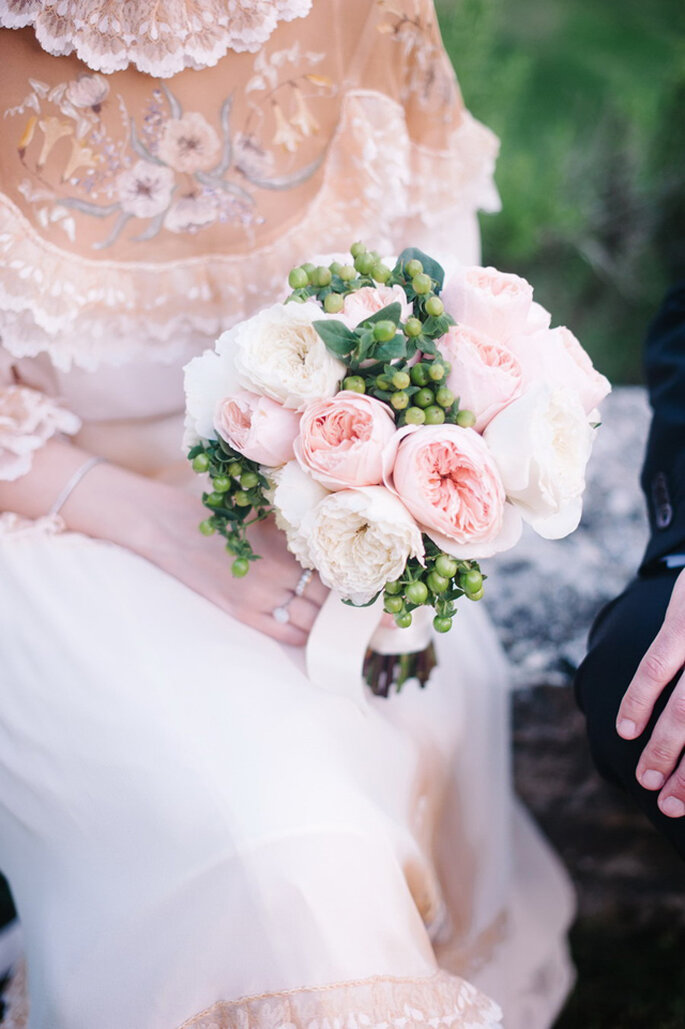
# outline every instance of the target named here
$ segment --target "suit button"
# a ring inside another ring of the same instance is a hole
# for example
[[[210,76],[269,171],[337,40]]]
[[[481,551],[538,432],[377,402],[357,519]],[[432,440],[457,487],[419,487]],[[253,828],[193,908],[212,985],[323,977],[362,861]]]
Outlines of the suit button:
[[[656,528],[660,530],[666,529],[671,524],[673,513],[666,475],[662,472],[658,472],[653,478],[651,491],[654,508]]]

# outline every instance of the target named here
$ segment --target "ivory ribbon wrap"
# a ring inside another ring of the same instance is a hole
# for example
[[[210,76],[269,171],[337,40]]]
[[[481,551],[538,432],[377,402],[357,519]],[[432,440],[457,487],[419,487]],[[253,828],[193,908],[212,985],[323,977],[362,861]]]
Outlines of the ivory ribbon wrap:
[[[369,646],[383,654],[416,652],[425,648],[431,640],[431,613],[429,608],[421,608],[414,612],[412,625],[409,629],[386,628],[380,624],[383,613],[382,595],[370,607],[356,607],[343,603],[339,595],[332,591],[325,601],[310,633],[306,649],[306,666],[308,678],[317,686],[350,699],[363,707],[368,701],[369,692],[363,678],[364,657]]]

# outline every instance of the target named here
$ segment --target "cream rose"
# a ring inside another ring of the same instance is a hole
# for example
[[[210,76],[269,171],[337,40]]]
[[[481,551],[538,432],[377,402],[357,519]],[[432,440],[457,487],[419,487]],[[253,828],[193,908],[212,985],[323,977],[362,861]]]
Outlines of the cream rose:
[[[332,398],[315,403],[306,408],[301,419],[299,435],[294,444],[295,455],[303,468],[326,487],[332,490],[381,484],[383,477],[383,450],[395,433],[395,423],[387,405],[371,397],[348,391],[342,391]]]
[[[544,309],[537,306],[533,308],[533,289],[526,280],[513,274],[503,273],[492,267],[466,267],[458,270],[446,283],[441,296],[446,308],[458,323],[463,323],[484,333],[498,342],[505,342],[512,336],[544,324],[541,320]]]
[[[404,321],[412,315],[413,309],[401,286],[397,285],[387,286],[364,287],[349,294],[345,297],[342,311],[337,317],[353,328],[392,303],[401,303],[401,319]]]
[[[574,391],[567,389],[552,389],[538,382],[496,417],[486,429],[483,437],[499,469],[508,498],[520,511],[523,517],[541,536],[551,539],[562,538],[576,529],[581,517],[586,468],[593,441],[593,432],[582,404]]]
[[[525,385],[531,385],[541,381],[553,388],[562,387],[573,389],[578,395],[587,415],[595,409],[611,390],[611,386],[607,378],[595,369],[589,356],[571,331],[565,327],[514,337],[507,345],[518,359],[521,366]]]
[[[465,558],[484,558],[508,548],[517,543],[521,530],[521,518],[507,502],[499,471],[481,436],[473,430],[450,424],[429,427],[408,427],[398,431],[385,453],[386,482],[436,544],[452,555]]]
[[[221,400],[216,410],[214,421],[214,429],[229,445],[249,459],[267,467],[279,467],[294,457],[293,444],[299,430],[299,417],[297,413],[285,408],[268,398],[244,391]]]
[[[410,557],[423,558],[424,550],[420,530],[401,502],[382,485],[332,492],[305,516],[300,529],[308,543],[311,559],[325,585],[356,604],[368,603],[389,581],[400,577]]]
[[[327,317],[316,302],[277,304],[267,308],[223,333],[217,343],[217,352],[222,356],[231,354],[241,387],[249,391],[266,396],[288,408],[300,411],[309,403],[335,394],[345,373],[345,366],[330,353],[311,323]]]
[[[451,390],[459,399],[460,407],[472,411],[476,417],[475,430],[481,433],[490,420],[522,392],[522,371],[517,358],[510,350],[474,329],[462,324],[450,328],[438,342],[439,349],[452,365],[447,381]]]
[[[269,474],[270,489],[267,495],[274,508],[274,514],[277,527],[285,533],[288,547],[301,565],[306,568],[315,567],[311,552],[308,535],[302,531],[303,521],[319,503],[329,495],[327,490],[312,478],[293,460],[280,468],[272,470]]]
[[[183,445],[185,451],[198,443],[200,439],[216,439],[214,416],[220,402],[227,396],[238,393],[241,387],[233,361],[233,355],[228,351],[220,355],[216,351],[208,350],[190,361],[184,368],[184,385],[186,406]]]

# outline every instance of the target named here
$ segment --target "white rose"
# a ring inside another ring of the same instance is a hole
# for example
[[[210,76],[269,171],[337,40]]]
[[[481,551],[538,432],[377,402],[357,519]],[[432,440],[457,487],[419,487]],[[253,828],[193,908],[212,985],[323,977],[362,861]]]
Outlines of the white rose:
[[[239,392],[241,388],[234,365],[231,353],[220,354],[208,349],[201,355],[190,361],[184,368],[184,384],[186,408],[183,446],[186,451],[201,439],[217,439],[217,434],[214,425],[215,412],[220,402],[228,396]]]
[[[564,388],[552,389],[543,384],[537,384],[511,404],[491,421],[483,435],[499,469],[508,499],[520,510],[522,516],[541,536],[551,539],[561,538],[573,532],[580,521],[587,463],[590,455],[594,434],[577,393]]]
[[[265,395],[291,409],[300,411],[310,402],[332,396],[337,392],[346,369],[328,350],[313,326],[313,322],[327,317],[317,303],[308,302],[304,304],[277,304],[263,310],[225,332],[218,340],[217,350],[220,355],[232,354],[237,374],[242,387],[258,394]]]
[[[308,539],[310,554],[324,584],[355,604],[366,604],[391,580],[396,579],[402,574],[409,557],[423,558],[424,552],[421,533],[415,521],[397,498],[380,485],[331,493],[311,510],[302,522],[301,532]]]
[[[305,518],[319,502],[329,495],[329,491],[304,471],[296,460],[292,460],[280,468],[269,472],[270,489],[267,495],[273,506],[276,524],[286,535],[288,548],[303,567],[310,568],[315,567],[310,550],[308,536],[302,532],[301,527]]]

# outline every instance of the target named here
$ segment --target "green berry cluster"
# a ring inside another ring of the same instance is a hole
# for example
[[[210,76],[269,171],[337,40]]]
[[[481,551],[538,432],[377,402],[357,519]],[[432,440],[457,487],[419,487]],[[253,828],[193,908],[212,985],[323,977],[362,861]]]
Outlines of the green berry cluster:
[[[319,300],[327,314],[336,314],[342,310],[345,295],[364,286],[389,283],[393,272],[382,261],[378,251],[368,251],[363,243],[358,242],[352,245],[350,252],[352,262],[344,264],[336,261],[327,266],[316,266],[309,262],[294,268],[289,272],[288,281],[292,291],[287,301],[301,303],[311,299]]]
[[[246,530],[249,526],[267,517],[271,509],[265,493],[269,485],[254,463],[235,451],[222,440],[199,443],[189,451],[188,457],[195,472],[209,475],[211,488],[202,495],[202,502],[212,514],[200,523],[199,530],[203,535],[208,536],[218,533],[226,539],[226,550],[233,556],[232,573],[237,579],[247,575],[251,563],[260,557],[254,552],[247,538]]]
[[[424,534],[425,565],[421,565],[416,558],[408,563],[402,578],[386,585],[384,593],[384,608],[387,613],[392,614],[399,629],[409,627],[412,622],[412,611],[423,605],[431,605],[436,611],[433,623],[435,630],[442,633],[450,630],[456,610],[455,603],[462,595],[473,601],[481,600],[484,592],[484,579],[477,562],[459,560],[441,550]]]

